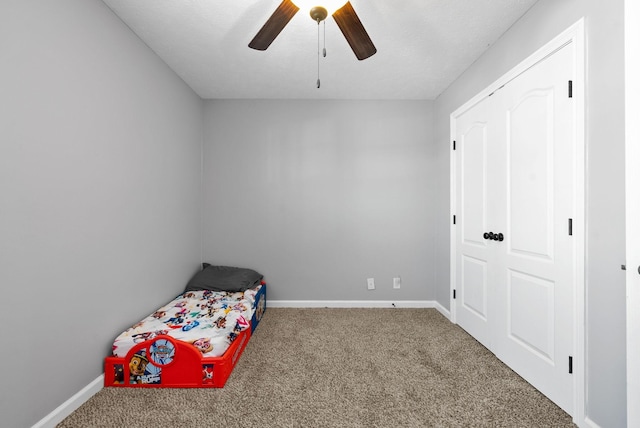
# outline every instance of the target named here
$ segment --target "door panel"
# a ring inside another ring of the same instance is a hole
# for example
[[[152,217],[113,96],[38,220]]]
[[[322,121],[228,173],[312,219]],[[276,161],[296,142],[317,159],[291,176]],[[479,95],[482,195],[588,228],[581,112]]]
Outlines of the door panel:
[[[483,322],[487,323],[487,261],[478,259],[464,255],[462,258],[462,271],[460,301],[464,310],[476,316]]]
[[[568,360],[574,347],[573,328],[574,250],[567,228],[568,219],[573,217],[574,162],[572,152],[575,122],[571,99],[567,96],[567,86],[572,77],[572,48],[567,46],[533,67],[505,86],[502,95],[506,101],[507,142],[507,176],[504,191],[507,195],[507,244],[504,248],[503,276],[509,278],[504,285],[500,283],[496,289],[498,325],[505,329],[492,337],[493,352],[513,369],[565,410],[571,411],[573,403],[573,385],[571,375],[568,371]]]
[[[508,307],[507,336],[513,341],[548,364],[553,365],[554,357],[554,305],[554,282],[533,276],[526,273],[510,270],[508,285]]]
[[[462,240],[467,245],[477,245],[481,247],[486,247],[483,236],[486,226],[486,192],[487,170],[486,166],[487,146],[487,122],[475,122],[462,135],[460,140],[462,164],[461,174],[462,178],[461,182],[462,202],[461,210]]]
[[[553,216],[553,146],[553,89],[527,91],[511,110],[507,110],[507,143],[509,154],[507,158],[508,180],[509,187],[507,204],[510,208],[507,227],[510,251],[524,254],[549,260],[553,258],[553,231],[554,227]]]
[[[455,237],[458,250],[456,258],[456,284],[457,296],[456,317],[457,323],[480,342],[489,347],[490,331],[488,314],[489,310],[490,278],[487,266],[493,263],[487,240],[483,236],[484,232],[490,230],[487,221],[491,209],[487,193],[490,176],[487,164],[492,153],[488,152],[490,146],[491,131],[488,126],[491,120],[491,100],[487,99],[479,103],[459,118],[457,137],[459,155],[457,159],[459,191],[457,195],[457,206],[461,208],[457,218],[460,233]]]

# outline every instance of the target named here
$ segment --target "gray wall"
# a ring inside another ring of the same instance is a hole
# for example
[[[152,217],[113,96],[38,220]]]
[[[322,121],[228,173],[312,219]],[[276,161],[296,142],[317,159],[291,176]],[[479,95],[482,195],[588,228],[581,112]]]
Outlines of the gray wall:
[[[270,300],[433,300],[433,186],[432,102],[426,101],[281,101],[212,100],[205,104],[203,259],[212,263],[242,265],[261,270],[270,286]],[[366,277],[375,277],[377,290],[371,292],[366,289]],[[402,289],[392,290],[392,277],[402,277]]]
[[[438,147],[437,151],[439,192],[437,196],[438,251],[435,256],[438,301],[449,307],[449,193],[449,116],[454,110],[580,18],[586,16],[587,52],[587,102],[586,127],[587,149],[587,256],[586,279],[587,317],[586,321],[587,347],[587,417],[602,427],[621,427],[626,425],[625,316],[625,288],[624,275],[619,266],[625,262],[624,197],[624,112],[623,1],[579,0],[541,0],[447,90],[435,102],[435,140]]]
[[[177,294],[200,263],[200,159],[203,102],[99,0],[4,0],[0,7],[0,229],[0,283],[2,287],[0,374],[0,425],[8,427],[30,427],[99,376],[115,335]]]

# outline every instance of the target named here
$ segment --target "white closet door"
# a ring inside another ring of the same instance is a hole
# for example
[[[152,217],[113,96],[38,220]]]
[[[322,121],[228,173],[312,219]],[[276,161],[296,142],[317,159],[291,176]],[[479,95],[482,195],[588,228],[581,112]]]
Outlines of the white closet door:
[[[456,118],[456,200],[457,214],[455,263],[456,269],[455,321],[519,374],[566,411],[573,414],[573,382],[569,369],[569,359],[575,346],[573,337],[574,329],[575,251],[569,227],[575,196],[575,114],[568,87],[573,75],[573,45],[567,45],[538,63]],[[486,234],[499,235],[502,240],[487,239]]]
[[[500,212],[504,210],[504,197],[494,193],[498,181],[502,178],[495,168],[503,156],[504,138],[496,124],[499,118],[499,110],[495,97],[487,97],[458,118],[456,124],[457,164],[456,168],[458,188],[456,204],[458,208],[456,219],[458,232],[456,236],[456,322],[490,350],[495,310],[491,307],[495,302],[491,297],[494,293],[496,269],[490,268],[500,261],[496,258],[495,243],[485,238],[484,234],[500,228]]]
[[[569,359],[574,348],[573,304],[575,251],[569,225],[572,220],[575,192],[574,140],[575,136],[573,103],[568,94],[568,85],[572,77],[572,46],[567,46],[533,67],[505,86],[500,92],[506,103],[503,120],[506,136],[506,161],[504,167],[505,176],[496,192],[506,195],[505,241],[500,250],[496,287],[497,331],[492,342],[493,352],[513,369],[570,414],[573,408],[573,381],[569,369]]]

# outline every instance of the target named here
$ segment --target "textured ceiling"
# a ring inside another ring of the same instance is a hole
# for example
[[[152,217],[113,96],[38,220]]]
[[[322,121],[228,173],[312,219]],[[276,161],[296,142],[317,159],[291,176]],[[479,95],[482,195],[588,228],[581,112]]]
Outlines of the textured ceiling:
[[[102,0],[198,94],[205,99],[243,98],[360,99],[434,99],[445,89],[537,1],[529,0],[350,0],[377,49],[377,54],[363,61],[358,61],[332,18],[326,20],[326,41],[327,57],[320,59],[321,89],[316,88],[318,68],[318,26],[302,8],[265,52],[248,48],[248,44],[282,0]]]

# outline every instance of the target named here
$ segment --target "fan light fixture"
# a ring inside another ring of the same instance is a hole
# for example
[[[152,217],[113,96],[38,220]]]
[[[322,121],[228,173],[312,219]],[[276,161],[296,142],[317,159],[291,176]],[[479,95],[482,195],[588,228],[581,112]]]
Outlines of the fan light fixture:
[[[374,55],[377,51],[375,47],[350,2],[343,0],[283,0],[249,44],[250,48],[262,51],[266,50],[293,17],[300,9],[308,10],[311,17],[318,25],[318,72],[317,87],[320,88],[320,22],[326,23],[325,19],[330,15],[332,16],[359,61]],[[322,48],[322,55],[326,57],[326,49]],[[319,5],[315,2],[323,2]]]
[[[333,15],[336,11],[344,6],[348,2],[344,0],[291,0],[296,6],[304,11],[308,11],[311,13],[312,10],[317,7],[321,7],[325,9],[328,15]]]

